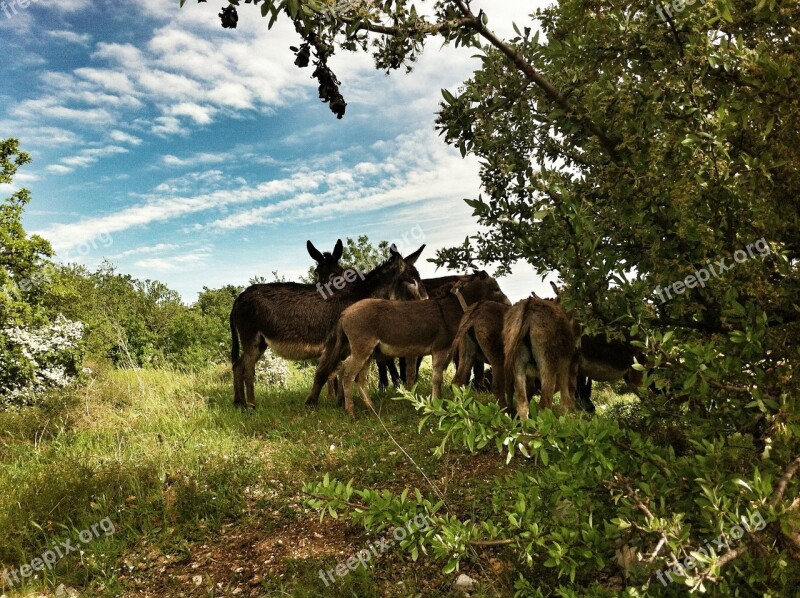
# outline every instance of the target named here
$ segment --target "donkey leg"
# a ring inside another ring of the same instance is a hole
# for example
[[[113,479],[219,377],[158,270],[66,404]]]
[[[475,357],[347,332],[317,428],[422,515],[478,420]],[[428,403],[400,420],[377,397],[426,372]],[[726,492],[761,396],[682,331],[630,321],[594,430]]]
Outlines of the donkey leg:
[[[460,352],[459,358],[456,363],[456,371],[454,375],[452,383],[458,386],[465,386],[469,379],[470,372],[469,368],[474,359],[474,348],[471,341],[466,337],[461,344],[462,349]]]
[[[517,415],[521,419],[528,419],[529,415],[529,404],[527,394],[527,383],[526,366],[517,364],[519,365],[515,369],[514,389],[515,391],[515,403]]]
[[[474,360],[472,365],[473,381],[473,385],[476,390],[485,390],[484,362],[478,360]]]
[[[244,381],[245,393],[245,405],[250,408],[255,408],[255,395],[254,391],[255,369],[255,365],[262,352],[256,347],[250,346],[245,349],[242,358],[242,372]]]
[[[389,383],[389,372],[388,359],[381,357],[375,359],[376,363],[378,372],[378,388],[381,390],[387,390]]]
[[[595,412],[595,407],[591,400],[592,380],[590,378],[580,375],[577,380],[576,399],[576,405],[582,409],[590,413]]]
[[[316,368],[312,387],[305,401],[306,406],[312,407],[317,405],[323,386],[327,386],[328,398],[331,399],[331,390],[336,390],[335,386],[336,374],[335,372],[328,374],[321,365],[322,363],[322,357]]]
[[[369,380],[369,370],[370,362],[368,360],[365,366],[357,376],[356,379],[361,397],[367,407],[374,411],[375,409],[368,392]]]
[[[404,384],[407,389],[411,388],[415,384],[416,380],[416,357],[404,359],[406,363],[405,374],[405,380]]]
[[[352,398],[352,385],[359,373],[368,365],[370,357],[372,353],[371,349],[365,353],[358,353],[354,347],[351,355],[344,363],[343,371],[341,376],[341,380],[344,396],[344,405],[346,413],[353,419],[355,416],[354,408]]]
[[[514,373],[515,404],[517,414],[520,419],[528,419],[529,415],[529,407],[527,385],[527,370],[528,366],[526,357],[518,357],[515,364]]]
[[[541,363],[539,371],[541,384],[541,405],[543,409],[552,409],[552,399],[556,389],[557,381],[558,383],[556,372],[553,371],[554,368],[544,360],[540,360],[544,363]]]
[[[234,405],[238,407],[246,407],[244,384],[243,369],[243,362],[240,356],[232,366],[234,393]]]
[[[567,410],[571,411],[575,409],[575,379],[571,375],[570,361],[564,360],[560,365],[557,377],[561,397],[560,402],[563,410]]]
[[[399,371],[396,363],[394,358],[389,358],[386,363],[389,375],[392,381],[392,385],[396,388],[398,388],[402,382],[402,377]]]
[[[449,363],[449,349],[444,351],[436,352],[432,354],[432,375],[431,379],[432,393],[432,397],[436,399],[440,398],[444,371],[447,367]]]
[[[492,381],[492,392],[499,405],[509,407],[506,403],[505,386],[505,371],[504,364],[500,363],[491,363]]]

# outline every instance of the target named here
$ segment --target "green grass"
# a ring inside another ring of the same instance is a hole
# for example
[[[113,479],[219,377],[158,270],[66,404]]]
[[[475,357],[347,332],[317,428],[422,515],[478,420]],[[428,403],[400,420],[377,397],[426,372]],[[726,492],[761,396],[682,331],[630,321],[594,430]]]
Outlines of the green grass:
[[[403,555],[392,552],[326,588],[317,571],[330,568],[365,546],[370,538],[342,522],[323,522],[303,504],[302,484],[329,473],[334,479],[353,479],[356,487],[392,488],[427,487],[423,477],[391,440],[378,419],[356,398],[357,421],[323,398],[315,411],[304,407],[309,371],[296,375],[289,389],[273,390],[257,385],[257,410],[244,412],[232,407],[230,373],[224,367],[197,375],[161,370],[108,370],[71,395],[51,397],[40,407],[0,414],[0,551],[0,568],[17,568],[42,554],[56,540],[76,542],[78,533],[108,516],[116,528],[113,535],[100,535],[47,570],[6,592],[51,591],[61,583],[99,597],[156,590],[163,595],[228,595],[234,585],[244,584],[244,595],[320,596],[449,595],[453,577],[441,574],[441,563],[410,563]],[[393,401],[389,392],[374,401],[390,433],[465,513],[478,513],[481,479],[470,480],[470,455],[454,453],[439,461],[430,454],[439,441],[437,433],[417,433],[419,416],[406,401]],[[495,575],[479,595],[505,595],[512,591],[509,576]],[[621,400],[609,391],[600,391],[598,403],[608,406]],[[424,369],[420,389],[426,391],[428,371]],[[487,455],[488,459],[502,463],[500,455]],[[192,568],[209,553],[208,561]]]

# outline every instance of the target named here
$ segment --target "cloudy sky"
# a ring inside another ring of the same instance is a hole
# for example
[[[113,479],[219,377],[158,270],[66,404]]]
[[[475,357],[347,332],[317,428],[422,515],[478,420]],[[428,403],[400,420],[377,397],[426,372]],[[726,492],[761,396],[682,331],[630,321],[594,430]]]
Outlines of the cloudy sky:
[[[223,3],[217,0],[178,8],[178,0],[37,0],[0,0],[0,138],[17,137],[35,161],[20,172],[14,185],[28,187],[34,195],[24,218],[26,229],[50,239],[61,261],[76,261],[94,267],[106,258],[134,277],[162,280],[191,302],[204,285],[244,284],[254,275],[270,276],[273,269],[293,280],[312,263],[305,250],[306,239],[329,251],[337,239],[366,233],[373,240],[395,240],[407,253],[417,248],[420,229],[428,246],[422,258],[431,258],[437,249],[459,243],[477,228],[463,199],[479,193],[477,162],[444,144],[433,128],[441,88],[455,89],[479,65],[471,50],[443,48],[434,39],[411,74],[376,72],[368,55],[342,54],[331,61],[348,104],[345,118],[339,121],[319,100],[310,69],[298,70],[288,46],[298,44],[297,34],[282,21],[271,31],[257,9],[242,5],[238,30],[223,30],[216,15]],[[512,36],[512,21],[526,25],[539,0],[474,1],[473,8],[484,7],[496,32]],[[518,264],[514,275],[500,282],[514,300],[535,289],[548,295],[547,289],[527,264]],[[422,275],[437,275],[432,264],[421,263]],[[0,195],[8,196],[10,186],[0,186]]]

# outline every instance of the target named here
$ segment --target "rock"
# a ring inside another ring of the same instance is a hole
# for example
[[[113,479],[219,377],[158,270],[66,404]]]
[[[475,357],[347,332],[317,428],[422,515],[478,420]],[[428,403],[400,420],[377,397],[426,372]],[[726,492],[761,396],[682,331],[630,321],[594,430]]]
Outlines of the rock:
[[[460,574],[456,580],[453,587],[454,590],[459,591],[466,593],[473,591],[475,586],[476,581],[465,574]]]
[[[203,581],[203,577],[200,575],[194,575],[192,579],[195,586],[199,586],[201,585]]]

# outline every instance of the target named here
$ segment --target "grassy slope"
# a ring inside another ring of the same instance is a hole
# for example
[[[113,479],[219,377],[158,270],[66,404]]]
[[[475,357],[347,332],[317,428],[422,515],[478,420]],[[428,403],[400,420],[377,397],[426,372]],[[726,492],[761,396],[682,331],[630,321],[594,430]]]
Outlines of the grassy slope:
[[[367,570],[360,568],[326,588],[317,571],[331,568],[376,540],[344,522],[321,519],[303,505],[302,483],[320,479],[325,472],[338,479],[353,479],[356,487],[392,488],[425,487],[425,481],[388,436],[378,420],[357,400],[358,420],[353,422],[326,400],[313,412],[303,407],[308,375],[298,375],[288,390],[257,387],[258,410],[244,413],[232,407],[230,378],[225,367],[199,376],[160,370],[106,371],[71,396],[54,398],[42,408],[0,414],[0,550],[0,568],[17,567],[42,554],[56,540],[78,539],[78,532],[109,516],[116,533],[98,537],[59,561],[52,571],[39,572],[22,590],[50,592],[62,583],[93,596],[133,595],[350,596],[448,596],[455,576],[441,574],[441,564],[423,558],[415,564],[395,550],[384,554]],[[429,450],[439,442],[437,433],[417,433],[418,416],[408,404],[383,398],[376,403],[390,432],[465,515],[480,515],[480,489],[503,464],[500,455],[448,454],[442,461],[432,458]],[[482,582],[481,595],[513,594],[513,564],[503,562],[500,553],[488,553],[465,570]]]

